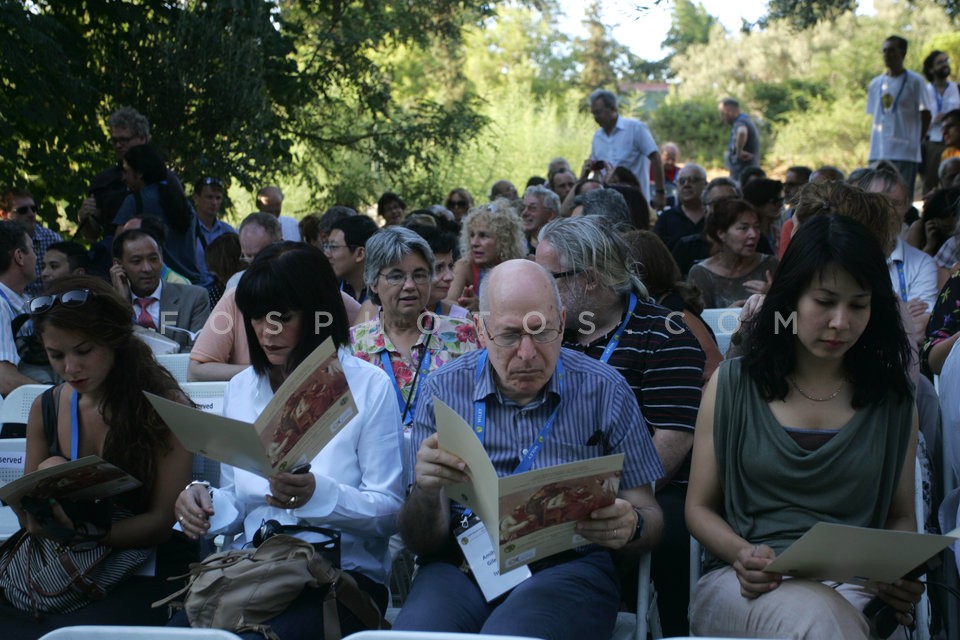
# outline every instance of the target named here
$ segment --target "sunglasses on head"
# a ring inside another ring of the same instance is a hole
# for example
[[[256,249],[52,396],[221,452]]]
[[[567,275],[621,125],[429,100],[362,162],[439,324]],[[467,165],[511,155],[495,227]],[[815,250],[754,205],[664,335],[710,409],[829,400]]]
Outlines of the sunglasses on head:
[[[218,178],[209,176],[203,178],[198,182],[198,186],[214,186],[218,187],[223,188],[224,185],[222,180]]]
[[[30,301],[30,313],[33,315],[43,314],[53,307],[55,303],[59,301],[62,306],[69,307],[78,307],[83,305],[93,293],[88,289],[77,289],[68,291],[58,294],[37,296]]]

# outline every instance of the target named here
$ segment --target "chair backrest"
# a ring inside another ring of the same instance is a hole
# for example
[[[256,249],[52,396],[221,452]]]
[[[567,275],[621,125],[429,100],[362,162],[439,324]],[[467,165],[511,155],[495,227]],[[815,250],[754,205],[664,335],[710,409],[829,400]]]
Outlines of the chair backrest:
[[[39,640],[101,640],[105,638],[128,638],[134,640],[239,640],[239,636],[231,632],[220,629],[159,627],[115,626],[71,626],[53,630],[42,636]]]
[[[178,383],[182,383],[187,382],[187,374],[190,353],[171,353],[169,354],[159,354],[155,356],[156,361],[162,366],[168,370]]]
[[[17,387],[7,395],[0,407],[0,424],[13,423],[25,424],[28,420],[30,410],[34,399],[52,385],[36,384],[30,384]]]
[[[197,406],[197,408],[205,412],[221,415],[223,410],[223,399],[228,382],[224,381],[211,381],[209,382],[181,382],[180,386],[183,391]]]
[[[0,440],[0,487],[22,476],[25,461],[26,445],[26,438],[5,438]]]
[[[713,308],[703,310],[700,317],[704,323],[710,327],[714,334],[719,349],[722,355],[726,357],[731,344],[732,336],[739,326],[739,322],[740,308]]]

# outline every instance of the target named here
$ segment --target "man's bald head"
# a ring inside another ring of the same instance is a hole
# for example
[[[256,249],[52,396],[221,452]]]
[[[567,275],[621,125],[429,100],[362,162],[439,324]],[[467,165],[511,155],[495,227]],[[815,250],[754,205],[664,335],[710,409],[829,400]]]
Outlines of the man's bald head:
[[[270,213],[278,218],[282,209],[282,204],[284,197],[282,192],[278,186],[271,185],[262,188],[258,191],[256,199],[256,205],[259,211]]]

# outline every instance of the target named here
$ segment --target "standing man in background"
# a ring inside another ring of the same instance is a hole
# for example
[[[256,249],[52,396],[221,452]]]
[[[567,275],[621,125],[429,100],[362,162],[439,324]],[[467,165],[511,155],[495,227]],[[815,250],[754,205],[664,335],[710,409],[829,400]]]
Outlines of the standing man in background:
[[[731,97],[726,97],[719,102],[718,109],[721,117],[726,124],[730,126],[730,138],[725,156],[726,165],[730,171],[730,177],[738,181],[743,170],[749,167],[760,167],[760,141],[759,132],[755,124],[749,116],[742,112],[738,101]]]
[[[869,161],[871,165],[881,160],[888,160],[897,168],[906,186],[908,204],[914,201],[914,187],[921,158],[921,145],[931,118],[926,99],[926,90],[922,76],[903,68],[908,45],[907,40],[894,34],[884,41],[882,50],[886,72],[875,77],[868,87],[866,111],[873,119],[870,144]]]
[[[600,127],[593,137],[590,156],[584,163],[580,178],[585,178],[591,171],[595,171],[600,179],[604,179],[618,166],[623,166],[631,170],[640,184],[641,191],[646,197],[650,192],[650,177],[652,173],[655,187],[650,203],[652,209],[659,210],[664,207],[665,191],[662,161],[659,150],[646,124],[635,119],[619,116],[617,97],[610,91],[598,89],[589,95],[590,109],[595,121]]]
[[[927,103],[931,116],[926,138],[922,144],[924,169],[923,174],[923,194],[929,193],[938,187],[939,179],[938,173],[941,155],[945,147],[942,128],[944,116],[952,110],[960,108],[960,91],[957,84],[949,80],[951,72],[949,57],[944,51],[934,50],[924,59],[923,74],[928,81],[925,87]]]
[[[300,242],[299,223],[295,218],[281,215],[282,206],[284,195],[278,186],[271,185],[262,188],[258,191],[256,199],[256,204],[258,211],[269,213],[279,220],[281,227],[283,240],[296,242]]]

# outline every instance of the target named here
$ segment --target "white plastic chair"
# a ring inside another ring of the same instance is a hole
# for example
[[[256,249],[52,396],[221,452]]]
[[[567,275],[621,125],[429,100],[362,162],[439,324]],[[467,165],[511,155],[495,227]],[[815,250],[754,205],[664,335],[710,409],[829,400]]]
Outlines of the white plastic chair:
[[[657,598],[651,578],[651,554],[646,552],[640,560],[638,581],[637,602],[636,600],[637,613],[620,612],[618,614],[611,640],[646,640],[649,632],[650,638],[656,640],[663,637],[657,605]]]
[[[22,477],[25,460],[26,444],[26,438],[7,438],[0,440],[0,486]],[[2,506],[0,510],[0,542],[4,541],[19,529],[19,521],[10,506]]]
[[[196,404],[198,409],[211,414],[222,415],[224,394],[228,383],[225,381],[209,381],[207,382],[180,382],[180,386],[184,393]],[[186,365],[184,365],[184,373],[186,370]]]
[[[732,337],[739,326],[740,308],[713,308],[703,310],[700,317],[703,321],[713,332],[720,352],[725,358],[730,347]]]
[[[102,640],[106,638],[121,638],[133,640],[239,640],[239,636],[231,632],[219,629],[127,626],[71,626],[54,630],[42,636],[39,640]]]
[[[0,424],[13,423],[25,424],[28,420],[30,409],[35,398],[52,385],[41,384],[28,384],[16,388],[7,395],[0,407]]]
[[[167,354],[161,354],[155,355],[156,361],[162,366],[169,371],[178,383],[183,383],[187,381],[187,371],[190,357],[190,353],[171,353]]]
[[[446,632],[401,631],[395,630],[369,630],[358,632],[345,637],[344,640],[476,640],[481,637],[485,640],[528,640],[530,639],[517,636],[489,635],[479,636],[475,634],[470,634]]]

